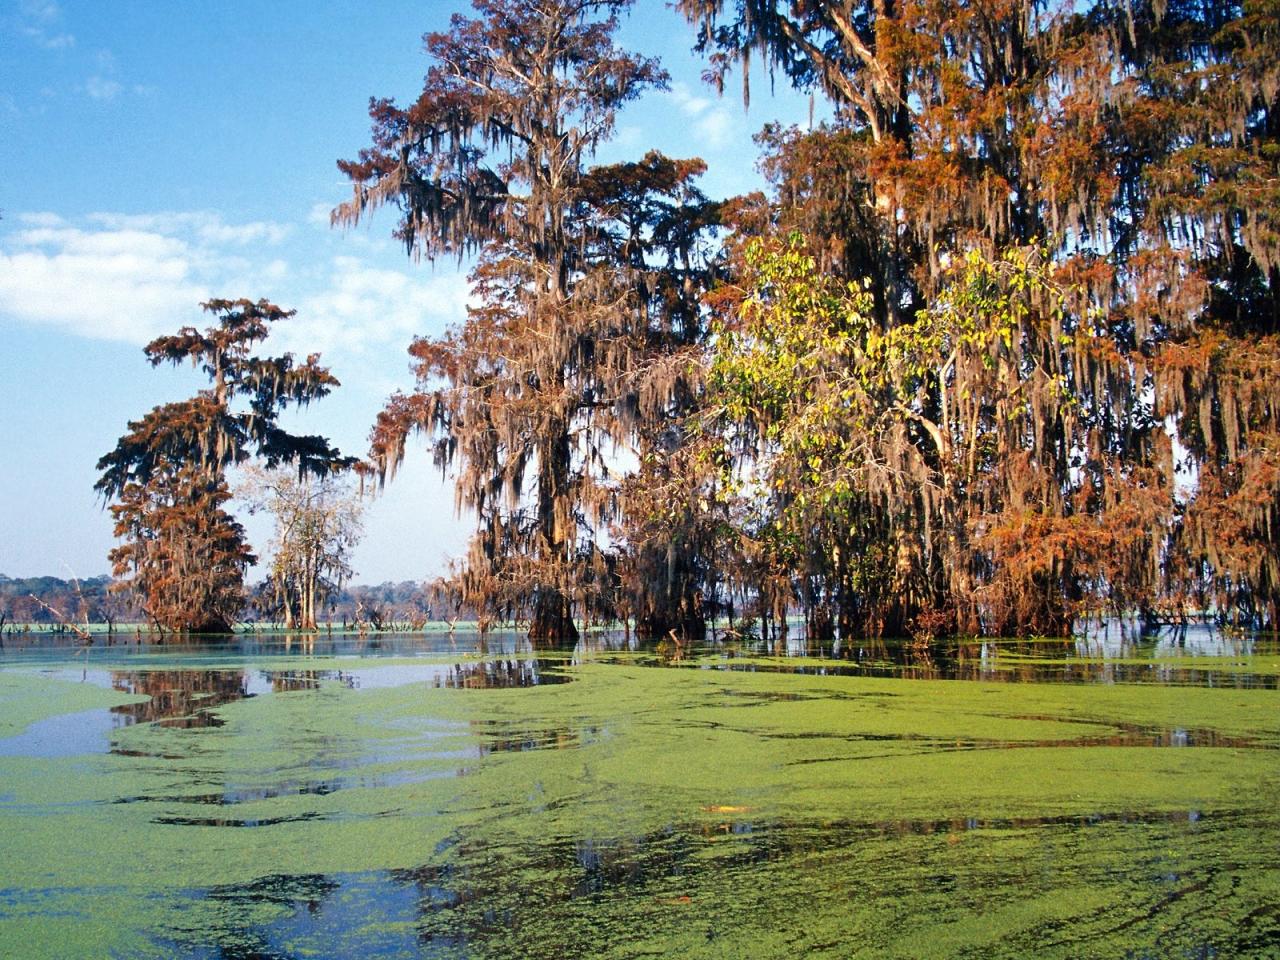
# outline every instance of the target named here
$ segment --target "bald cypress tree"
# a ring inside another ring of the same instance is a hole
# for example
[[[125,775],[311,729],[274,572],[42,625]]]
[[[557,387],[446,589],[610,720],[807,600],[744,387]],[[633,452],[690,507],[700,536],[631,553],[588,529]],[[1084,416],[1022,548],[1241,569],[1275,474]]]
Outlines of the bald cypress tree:
[[[300,364],[290,355],[260,359],[252,351],[269,333],[270,324],[294,315],[266,301],[212,300],[202,305],[218,322],[202,332],[190,327],[152,341],[144,350],[151,365],[192,363],[210,378],[210,388],[189,399],[157,406],[140,420],[129,422],[129,430],[97,465],[102,475],[94,488],[110,503],[117,537],[125,541],[111,552],[113,571],[142,597],[144,609],[158,627],[175,632],[227,633],[243,604],[243,573],[254,560],[240,525],[224,508],[230,498],[226,470],[254,458],[269,467],[292,463],[301,474],[324,476],[354,465],[321,437],[289,434],[276,423],[280,412],[290,405],[305,405],[328,394],[339,383],[313,354]]]
[[[335,211],[334,222],[351,225],[385,203],[400,208],[398,235],[410,253],[430,258],[475,256],[471,281],[476,302],[465,322],[438,339],[420,338],[412,347],[418,382],[414,393],[394,396],[376,425],[372,455],[384,478],[394,471],[411,433],[431,436],[438,464],[457,467],[457,504],[477,517],[477,531],[459,581],[465,602],[492,615],[528,618],[533,638],[576,636],[574,615],[612,615],[617,562],[605,534],[618,515],[617,462],[630,446],[643,457],[693,392],[688,365],[663,361],[702,336],[697,294],[706,269],[702,235],[716,214],[694,185],[703,165],[650,154],[633,163],[592,168],[589,159],[614,130],[617,109],[667,79],[655,61],[621,50],[612,42],[618,19],[631,0],[475,0],[476,18],[454,17],[449,30],[425,37],[431,62],[420,97],[408,107],[372,100],[373,143],[356,161],[339,163],[354,184],[354,197]]]

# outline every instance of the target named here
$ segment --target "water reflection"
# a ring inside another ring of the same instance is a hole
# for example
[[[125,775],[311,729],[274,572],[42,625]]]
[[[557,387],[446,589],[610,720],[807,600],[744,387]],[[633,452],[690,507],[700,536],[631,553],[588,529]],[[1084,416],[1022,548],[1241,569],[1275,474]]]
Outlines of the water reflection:
[[[112,716],[106,709],[96,709],[44,718],[33,723],[17,735],[0,739],[0,756],[20,756],[46,758],[66,757],[105,752],[108,748],[111,734],[121,725],[121,718]]]
[[[296,815],[254,818],[168,816],[164,815],[152,818],[151,823],[184,826],[246,828],[267,827],[281,824],[306,822],[327,819],[324,815],[312,812],[306,812]]]
[[[455,664],[445,672],[436,675],[432,684],[438,688],[461,689],[493,689],[524,688],[547,684],[568,682],[570,678],[564,674],[548,669],[552,662],[534,659],[516,658],[479,661]]]
[[[708,656],[720,659],[722,668],[834,675],[894,677],[903,679],[1072,684],[1146,683],[1173,686],[1230,687],[1240,689],[1280,689],[1280,677],[1272,670],[1249,670],[1250,664],[1261,658],[1280,656],[1280,644],[1275,637],[1239,637],[1200,624],[1156,635],[1136,636],[1111,630],[1066,638],[1040,638],[997,640],[956,640],[923,647],[907,641],[864,640],[826,645],[809,644],[803,637],[792,637],[783,652],[758,644],[726,645],[702,650],[704,666]]]
[[[599,897],[619,889],[630,889],[669,879],[683,877],[692,867],[691,861],[698,847],[697,841],[689,833],[672,828],[658,833],[639,837],[608,838],[590,837],[576,839],[562,848],[560,856],[573,858],[569,864],[568,879],[571,884],[565,892],[567,898]]]
[[[319,690],[323,682],[336,682],[349,689],[354,689],[357,685],[356,676],[340,670],[309,670],[269,671],[261,671],[261,675],[270,685],[271,692],[280,693]]]
[[[222,726],[223,721],[213,712],[217,707],[253,696],[248,689],[248,674],[243,670],[176,670],[112,671],[111,680],[113,688],[122,692],[148,696],[145,701],[112,707],[110,712],[130,723],[154,723],[158,725],[186,729]]]
[[[544,749],[570,749],[598,742],[608,736],[607,730],[590,724],[577,729],[567,726],[552,726],[518,729],[513,729],[509,723],[479,720],[470,721],[471,732],[479,739],[476,755],[481,758],[492,753],[521,752]]]
[[[1167,728],[1110,722],[1117,732],[1104,735],[1054,739],[972,739],[950,737],[942,739],[920,734],[856,734],[836,738],[846,742],[892,742],[917,744],[930,753],[1002,749],[1127,747],[1132,748],[1211,748],[1277,750],[1280,746],[1254,738],[1228,735],[1212,729]],[[789,740],[834,739],[827,733],[758,733],[762,739]],[[799,765],[846,762],[849,758],[842,756],[798,759],[792,762]],[[1054,722],[1066,722],[1061,717],[1023,716],[1009,719]]]
[[[531,687],[542,684],[569,682],[570,677],[553,669],[561,662],[513,658],[448,664],[413,664],[359,669],[274,669],[254,671],[234,669],[113,670],[109,672],[109,686],[122,692],[146,696],[146,701],[109,708],[118,725],[145,723],[187,729],[217,727],[224,723],[214,712],[221,706],[265,693],[289,693],[319,690],[325,683],[336,683],[348,689],[386,687],[425,681],[440,689],[490,689]]]
[[[1250,669],[1261,659],[1280,656],[1278,638],[1231,634],[1205,624],[1178,625],[1149,634],[1115,620],[1088,624],[1076,636],[1054,639],[940,641],[929,646],[890,640],[807,641],[798,625],[781,645],[726,640],[678,650],[678,657],[660,641],[642,641],[622,631],[586,631],[574,644],[533,644],[519,632],[394,634],[375,638],[338,634],[310,638],[305,644],[276,634],[245,635],[217,645],[181,646],[134,645],[82,652],[88,678],[90,658],[107,655],[115,664],[136,659],[137,673],[194,658],[240,659],[248,666],[258,657],[297,659],[302,670],[280,670],[279,691],[313,689],[327,679],[348,680],[311,666],[316,660],[358,658],[364,663],[353,675],[355,686],[366,686],[360,674],[381,670],[368,662],[386,658],[423,658],[421,667],[388,666],[377,686],[408,682],[411,670],[435,686],[459,689],[518,688],[567,680],[555,667],[616,659],[682,667],[697,666],[928,680],[972,680],[1033,683],[1138,683],[1280,689],[1276,668]],[[65,670],[71,651],[66,647],[0,651],[0,663],[55,662]],[[271,692],[257,689],[252,676],[246,692]]]
[[[652,648],[592,635],[567,650],[537,651],[518,643],[473,659],[465,643],[414,661],[400,662],[248,656],[193,661],[153,653],[94,679],[148,700],[100,713],[112,722],[199,730],[189,735],[134,731],[117,739],[190,753],[172,766],[101,758],[138,796],[92,806],[100,821],[74,823],[78,843],[136,828],[214,859],[234,852],[237,872],[317,869],[309,853],[324,844],[329,863],[421,863],[416,869],[265,877],[246,884],[140,895],[184,934],[166,928],[159,955],[243,957],[661,955],[665,944],[712,943],[709,955],[752,955],[742,930],[762,935],[770,956],[830,953],[917,925],[953,926],[969,955],[998,955],[973,929],[977,901],[1008,921],[1012,942],[998,956],[1035,956],[1035,937],[1076,938],[1080,955],[1135,956],[1258,955],[1280,944],[1280,917],[1266,902],[1235,891],[1250,884],[1273,891],[1280,873],[1270,838],[1280,835],[1274,809],[1107,810],[1037,818],[1008,817],[1000,800],[960,817],[842,821],[816,805],[810,818],[777,819],[776,807],[685,803],[609,785],[607,763],[625,755],[627,722],[603,708],[589,725],[553,693],[488,695],[484,692],[567,681],[566,661],[653,662]],[[922,652],[886,643],[816,651],[824,660],[753,659],[745,648],[716,644],[686,662],[711,667],[1052,682],[1115,682],[1130,670],[1147,669],[1151,682],[1173,682],[1161,658],[1218,656],[1228,679],[1235,662],[1274,654],[1274,641],[1215,640],[1212,647],[1185,636],[1176,642],[1089,640],[954,643]],[[1271,748],[1209,729],[1082,722],[1081,738],[1046,741],[918,739],[922,751],[1072,746]],[[462,782],[355,801],[250,803],[463,776],[482,768],[512,779],[527,775],[532,788],[509,795],[486,780],[471,794]],[[819,684],[737,683],[744,721],[756,703],[812,698]],[[288,721],[218,727],[217,709],[257,695],[249,712]],[[593,754],[517,757],[478,762],[491,754],[575,749],[611,736],[607,723],[621,732],[618,743]],[[394,837],[384,858],[340,855],[352,837]],[[941,814],[963,808],[943,781],[912,807]],[[999,695],[1004,712],[1052,710],[1059,696],[1022,698]],[[345,690],[419,683],[402,697],[362,697]],[[1037,915],[1016,912],[1035,897],[1060,901]],[[363,714],[360,702],[397,704],[380,716]],[[839,697],[887,695],[850,683]],[[1207,933],[1198,932],[1208,903],[1220,921]],[[1258,790],[1246,786],[1230,803],[1257,803]],[[229,827],[214,839],[180,827]],[[1192,931],[1168,950],[1164,929]],[[75,910],[51,895],[42,910]],[[1063,717],[1016,716],[1008,720],[1070,722]],[[740,796],[745,784],[735,781],[720,799]],[[679,715],[695,734],[702,715]],[[208,882],[196,864],[185,882]],[[338,703],[340,722],[319,722]],[[583,671],[584,685],[611,671]],[[782,928],[795,942],[768,938]],[[311,695],[334,684],[333,698]]]

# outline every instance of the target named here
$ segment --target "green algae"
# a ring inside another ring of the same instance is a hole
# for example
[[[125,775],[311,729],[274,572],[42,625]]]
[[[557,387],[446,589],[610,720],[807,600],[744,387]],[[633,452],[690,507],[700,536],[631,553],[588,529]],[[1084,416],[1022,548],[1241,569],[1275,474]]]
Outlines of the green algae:
[[[0,671],[0,739],[16,735],[34,723],[56,716],[90,710],[107,708],[140,701],[144,698],[83,683],[45,676],[29,671]]]
[[[1137,686],[1059,686],[654,668],[611,656],[580,664],[540,655],[543,669],[566,674],[573,682],[520,689],[447,690],[422,682],[360,690],[322,675],[310,689],[241,698],[210,707],[210,725],[134,724],[112,732],[109,752],[68,757],[0,756],[0,956],[195,956],[213,944],[225,954],[280,956],[1061,956],[1272,955],[1280,936],[1280,814],[1280,714],[1275,691]],[[5,721],[137,702],[136,697],[20,671],[0,671]],[[376,660],[209,657],[198,668],[339,672],[424,662]]]

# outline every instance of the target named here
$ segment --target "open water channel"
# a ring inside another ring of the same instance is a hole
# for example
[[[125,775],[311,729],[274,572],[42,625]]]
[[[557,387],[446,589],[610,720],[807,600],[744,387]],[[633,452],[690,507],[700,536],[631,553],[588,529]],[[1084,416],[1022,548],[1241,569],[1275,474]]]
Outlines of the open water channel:
[[[1133,641],[1107,634],[1071,640],[952,644],[927,656],[890,646],[768,652],[718,643],[674,661],[610,635],[591,636],[568,650],[535,650],[513,635],[398,635],[382,637],[246,638],[211,647],[20,645],[9,636],[0,655],[0,957],[379,958],[404,957],[1008,957],[1227,958],[1280,956],[1280,652],[1275,638],[1234,638],[1204,629]]]

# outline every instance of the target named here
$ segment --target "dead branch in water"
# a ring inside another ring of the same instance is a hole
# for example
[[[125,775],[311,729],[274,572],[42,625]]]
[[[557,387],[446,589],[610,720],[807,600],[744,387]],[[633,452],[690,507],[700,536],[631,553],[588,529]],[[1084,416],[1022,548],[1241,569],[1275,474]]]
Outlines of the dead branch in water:
[[[75,633],[83,645],[93,644],[93,636],[89,631],[80,627],[54,607],[32,594],[27,594],[30,598],[57,619],[58,623]]]

